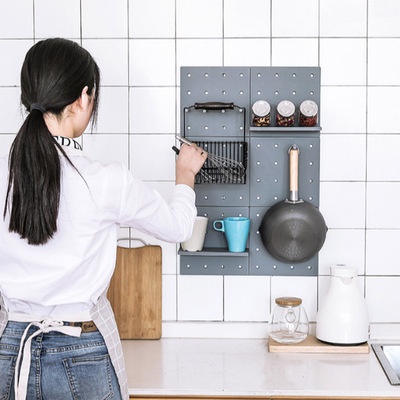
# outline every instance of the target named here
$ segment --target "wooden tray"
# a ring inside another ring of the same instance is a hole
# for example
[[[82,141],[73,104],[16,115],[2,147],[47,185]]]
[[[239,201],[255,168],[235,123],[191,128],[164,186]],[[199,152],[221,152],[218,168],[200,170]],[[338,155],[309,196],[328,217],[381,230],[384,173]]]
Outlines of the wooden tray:
[[[304,341],[299,343],[293,344],[285,344],[279,343],[269,337],[268,342],[268,346],[269,352],[286,353],[336,353],[359,354],[368,354],[370,350],[370,347],[368,343],[360,344],[362,345],[349,346],[331,345],[324,343],[320,342],[314,335],[309,335]]]

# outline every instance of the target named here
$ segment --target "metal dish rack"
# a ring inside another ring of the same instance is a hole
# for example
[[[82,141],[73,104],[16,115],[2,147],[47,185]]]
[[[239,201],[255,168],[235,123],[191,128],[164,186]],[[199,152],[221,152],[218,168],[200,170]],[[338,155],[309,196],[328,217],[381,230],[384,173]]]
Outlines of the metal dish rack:
[[[245,139],[245,129],[246,113],[245,108],[237,106],[232,102],[227,103],[219,102],[207,102],[205,103],[195,103],[189,107],[185,107],[183,111],[183,137],[187,137],[187,130],[193,127],[187,123],[187,115],[192,111],[196,111],[201,112],[201,115],[208,119],[209,113],[214,113],[218,112],[226,116],[229,110],[236,110],[243,115],[243,140],[226,140],[222,141],[218,140],[191,140],[214,156],[223,159],[229,159],[239,163],[247,170],[248,152],[248,145]],[[232,176],[228,176],[220,171],[213,162],[207,160],[203,166],[201,172],[195,176],[195,183],[228,184],[246,184],[246,173],[242,176],[238,177],[236,173]],[[208,126],[204,125],[205,129],[208,130]],[[195,117],[199,118],[199,114]]]

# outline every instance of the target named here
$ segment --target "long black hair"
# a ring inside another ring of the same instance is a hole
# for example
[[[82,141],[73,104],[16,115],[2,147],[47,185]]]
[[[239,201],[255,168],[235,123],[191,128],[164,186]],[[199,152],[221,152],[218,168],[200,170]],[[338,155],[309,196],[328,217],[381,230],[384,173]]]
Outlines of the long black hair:
[[[92,125],[96,122],[100,84],[100,73],[97,64],[89,53],[75,42],[59,38],[42,40],[36,44],[27,52],[21,71],[21,103],[29,112],[12,145],[9,160],[9,177],[3,219],[11,205],[9,231],[17,233],[30,244],[39,245],[47,243],[53,236],[57,230],[61,183],[61,171],[60,152],[72,164],[60,145],[54,139],[45,122],[43,113],[48,112],[60,118],[65,108],[79,98],[84,87],[88,86],[88,95],[93,95]]]

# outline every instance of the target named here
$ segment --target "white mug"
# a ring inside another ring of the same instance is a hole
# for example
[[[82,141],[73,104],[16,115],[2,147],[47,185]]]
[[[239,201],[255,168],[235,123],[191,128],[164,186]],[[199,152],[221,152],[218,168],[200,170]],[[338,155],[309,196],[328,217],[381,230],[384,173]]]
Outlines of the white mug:
[[[194,225],[193,232],[191,238],[186,241],[181,243],[182,250],[195,252],[196,251],[201,251],[203,248],[205,237],[207,230],[208,218],[203,216],[197,216]]]

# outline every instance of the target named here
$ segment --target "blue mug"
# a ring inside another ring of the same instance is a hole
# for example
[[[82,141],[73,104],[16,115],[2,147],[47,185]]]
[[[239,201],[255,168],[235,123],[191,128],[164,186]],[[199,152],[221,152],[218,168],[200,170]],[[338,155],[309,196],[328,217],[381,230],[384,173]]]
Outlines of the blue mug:
[[[228,217],[222,220],[215,220],[213,223],[213,228],[217,231],[224,232],[228,245],[228,250],[231,252],[243,252],[245,251],[250,228],[250,219],[245,217]]]

